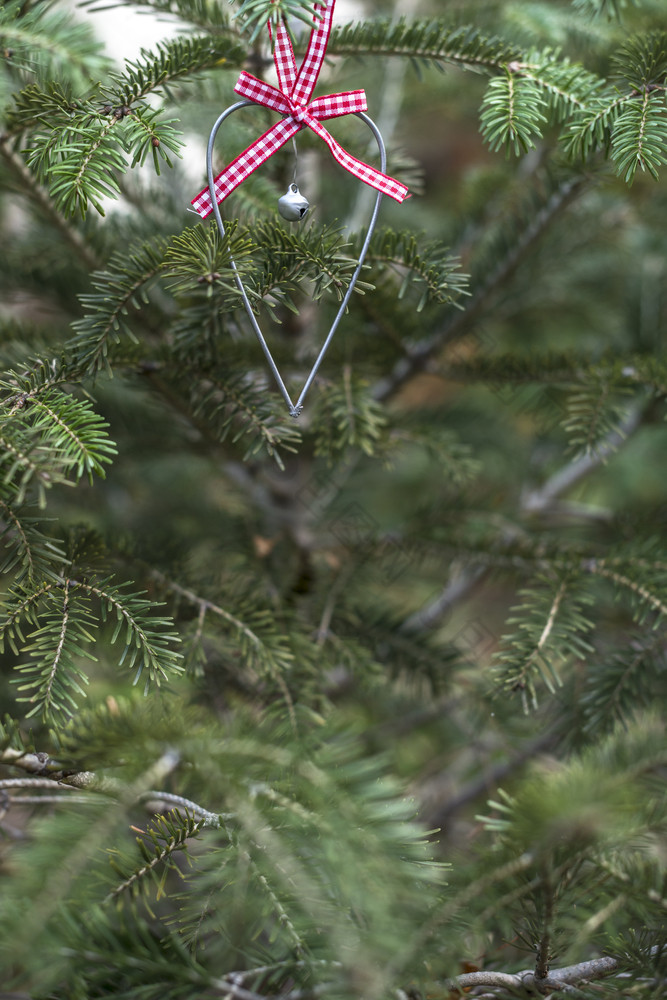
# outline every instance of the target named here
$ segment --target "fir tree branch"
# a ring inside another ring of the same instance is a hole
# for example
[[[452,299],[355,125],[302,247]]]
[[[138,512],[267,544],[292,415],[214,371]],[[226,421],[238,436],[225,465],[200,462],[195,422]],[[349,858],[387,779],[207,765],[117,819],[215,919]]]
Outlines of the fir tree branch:
[[[82,192],[87,170],[95,155],[110,135],[112,129],[122,120],[120,116],[114,115],[106,122],[102,126],[96,139],[90,143],[85,154],[81,159],[75,174],[68,169],[57,164],[52,167],[52,173],[60,172],[66,169],[69,174],[68,181],[68,188],[73,191],[72,197],[76,200],[84,200]],[[110,194],[110,189],[106,189]]]
[[[71,12],[56,10],[53,4],[24,4],[17,0],[10,0],[0,10],[0,49],[14,70],[20,68],[31,75],[38,74],[57,73],[79,85],[87,84],[109,65],[107,59],[100,55],[100,46],[89,25],[73,18]]]
[[[135,670],[134,684],[145,673],[147,689],[183,671],[180,654],[171,647],[178,637],[167,629],[172,621],[152,615],[156,602],[112,584],[109,579],[94,581],[61,577],[31,588],[16,583],[4,600],[4,611],[0,625],[0,648],[7,641],[15,654],[27,652],[29,657],[16,665],[18,690],[24,692],[18,700],[32,704],[29,717],[40,711],[49,720],[69,718],[76,709],[75,694],[83,695],[88,678],[81,665],[83,658],[94,659],[93,650],[100,618],[105,621],[109,615],[116,615],[116,625],[110,640],[112,646],[124,629],[123,651],[119,663]],[[100,603],[99,616],[94,615],[89,601],[92,596]],[[31,632],[24,637],[25,625],[31,626]]]
[[[524,666],[524,671],[528,672],[537,659],[541,658],[545,646],[554,627],[562,601],[567,589],[567,580],[562,580],[557,592],[554,596],[552,605],[549,609],[547,620],[531,654]]]
[[[503,147],[517,156],[535,147],[536,142],[542,135],[542,124],[547,121],[543,113],[544,101],[540,90],[530,79],[517,75],[510,71],[510,64],[503,75],[494,77],[490,82],[481,110],[480,121],[483,134],[492,151],[497,151]]]
[[[466,885],[447,900],[438,910],[429,923],[421,927],[415,934],[410,946],[416,954],[423,945],[423,942],[439,927],[446,925],[461,909],[468,909],[474,899],[489,893],[492,887],[518,875],[523,876],[522,891],[529,892],[536,880],[529,880],[525,876],[533,868],[535,860],[533,852],[525,851],[521,855],[512,858],[507,862],[496,867],[491,871],[482,875]],[[452,981],[446,985],[455,990],[457,981]]]
[[[0,524],[0,538],[7,550],[7,555],[0,568],[3,573],[16,572],[16,582],[21,582],[22,578],[35,579],[38,573],[46,577],[57,577],[65,555],[55,542],[40,531],[38,526],[41,522],[37,518],[24,516],[24,508],[16,509],[0,497],[0,513],[2,517]]]
[[[549,510],[556,510],[555,502],[559,496],[593,472],[624,444],[640,426],[645,409],[643,405],[637,405],[629,414],[621,427],[612,433],[592,452],[568,464],[556,473],[539,489],[522,493],[520,511],[524,515],[541,514]],[[438,596],[406,619],[401,628],[407,632],[435,627],[451,609],[468,595],[472,589],[488,571],[487,566],[467,567],[450,579]]]
[[[581,587],[577,577],[570,577],[565,570],[560,580],[551,574],[539,577],[521,591],[522,603],[512,608],[513,613],[506,624],[514,626],[510,634],[504,638],[501,648],[496,654],[498,664],[494,669],[496,680],[506,690],[520,693],[525,712],[530,704],[537,709],[536,678],[540,678],[551,694],[562,682],[558,667],[590,653],[592,648],[586,638],[593,625],[584,615],[584,608],[591,603],[590,595]]]
[[[107,423],[93,409],[88,400],[76,400],[65,393],[54,393],[49,395],[43,394],[39,397],[35,394],[25,396],[28,414],[33,426],[43,431],[45,445],[52,444],[62,449],[76,468],[76,478],[80,479],[86,473],[91,484],[94,472],[103,479],[105,475],[104,464],[109,464],[118,451],[106,434]]]
[[[457,303],[461,297],[468,294],[467,289],[468,276],[460,272],[460,259],[447,252],[447,248],[435,241],[420,246],[420,241],[410,232],[397,232],[387,229],[373,235],[366,258],[381,274],[386,270],[394,271],[399,280],[397,298],[402,299],[410,288],[415,286],[419,295],[417,306],[417,313],[430,303],[447,304]],[[362,243],[358,240],[359,250]]]
[[[625,573],[620,572],[606,565],[604,560],[593,559],[586,562],[584,568],[593,575],[609,580],[617,585],[633,594],[638,600],[662,616],[667,616],[667,601],[637,580],[633,579]]]
[[[347,56],[396,56],[410,59],[416,65],[433,63],[437,65],[449,63],[480,72],[497,72],[510,60],[518,58],[520,54],[518,50],[500,38],[486,37],[471,25],[448,26],[444,22],[424,19],[407,21],[402,17],[398,22],[379,20],[372,22],[345,25],[334,29],[328,47],[329,54]]]
[[[147,891],[152,881],[156,883],[158,899],[165,893],[164,883],[170,870],[180,871],[173,860],[173,855],[178,852],[183,853],[187,858],[187,843],[191,838],[196,837],[205,824],[187,811],[184,815],[175,810],[173,814],[159,814],[136,841],[145,863],[137,868],[133,857],[129,859],[117,849],[109,850],[109,861],[112,868],[122,879],[106,896],[104,903],[110,903],[127,892],[133,900],[139,893]],[[162,869],[162,876],[158,877],[157,868]]]
[[[257,679],[257,670],[268,673],[283,695],[292,723],[296,727],[292,697],[283,675],[292,667],[294,658],[285,637],[276,630],[271,614],[266,614],[261,607],[257,610],[251,606],[246,612],[246,621],[217,604],[199,596],[190,590],[169,579],[155,568],[150,574],[165,591],[175,594],[199,607],[198,631],[201,635],[206,614],[210,613],[225,622],[237,636],[244,659],[243,669],[255,683]]]
[[[81,304],[89,310],[86,315],[72,324],[74,334],[66,344],[67,354],[71,364],[82,373],[94,375],[102,369],[111,370],[108,357],[110,345],[119,342],[121,334],[133,340],[137,340],[127,317],[131,307],[137,311],[140,307],[140,297],[145,297],[147,288],[163,271],[166,239],[157,237],[126,249],[123,254],[117,253],[112,258],[107,269],[93,273],[92,280],[94,291],[81,296]]]
[[[27,151],[28,163],[42,180],[49,183],[49,192],[59,210],[71,216],[78,211],[84,219],[91,203],[101,216],[105,215],[102,199],[116,199],[120,192],[119,178],[130,168],[143,163],[150,152],[157,174],[161,158],[171,167],[168,151],[178,155],[181,144],[171,119],[163,118],[163,111],[142,105],[138,107],[105,105],[101,111],[94,103],[78,108],[74,113],[62,113],[49,129],[40,121],[31,138],[31,145]]]
[[[75,381],[80,374],[74,366],[70,367],[57,358],[36,358],[28,370],[19,371],[13,370],[6,373],[4,378],[0,378],[0,388],[11,393],[3,398],[0,405],[8,408],[7,417],[13,417],[36,397],[56,388],[61,388]]]
[[[245,461],[263,450],[272,457],[280,469],[285,469],[281,451],[295,452],[302,436],[292,421],[288,422],[276,405],[275,398],[267,393],[262,378],[255,383],[249,383],[247,368],[232,368],[227,364],[214,366],[204,359],[199,367],[185,361],[171,381],[149,364],[141,368],[141,372],[165,403],[189,422],[213,448],[218,448],[230,437],[232,445],[242,442],[246,449],[243,457]],[[183,375],[186,371],[188,376],[186,389],[189,399],[183,398]]]
[[[408,347],[405,357],[398,361],[390,375],[377,381],[373,389],[373,397],[380,401],[386,401],[394,396],[403,385],[418,373],[427,369],[436,354],[444,347],[462,338],[490,305],[497,290],[504,286],[521,262],[557,215],[583,191],[587,181],[580,177],[561,182],[543,207],[524,230],[492,274],[487,277],[472,295],[465,308],[457,314],[437,332]]]
[[[32,547],[28,539],[27,532],[13,509],[6,503],[0,499],[0,509],[3,513],[6,525],[5,529],[2,533],[3,538],[8,531],[13,531],[17,536],[24,552],[27,563],[27,573],[30,578],[34,576],[35,564],[35,560],[32,554]]]
[[[655,699],[660,679],[667,671],[667,643],[662,630],[658,629],[646,636],[639,634],[632,638],[624,647],[618,648],[597,658],[588,665],[586,684],[581,700],[585,719],[584,730],[599,733],[611,730],[618,721],[625,725],[637,705],[649,706]]]
[[[71,889],[81,869],[92,862],[93,858],[97,856],[104,836],[118,819],[118,809],[103,809],[94,818],[76,844],[76,863],[53,866],[45,875],[43,904],[39,909],[39,915],[34,911],[27,912],[25,919],[26,937],[22,939],[22,948],[29,949],[28,941],[33,941],[51,918]],[[163,782],[179,763],[179,754],[169,747],[156,759],[132,782],[125,785],[119,798],[119,804],[125,807],[136,800],[139,794],[155,783]],[[76,787],[89,786],[93,783],[84,771],[87,779],[78,786],[74,774],[69,782]],[[109,779],[98,779],[101,785]]]
[[[667,162],[667,121],[664,114],[664,94],[659,92],[664,88],[652,88],[645,86],[640,100],[628,101],[623,111],[615,120],[611,138],[611,150],[618,172],[626,182],[632,182],[638,168],[648,172],[656,182],[659,178],[658,168]]]
[[[20,190],[33,200],[40,211],[63,236],[89,270],[94,270],[100,266],[100,260],[94,250],[74,226],[56,206],[47,189],[40,184],[19,155],[9,147],[6,137],[0,136],[0,153],[19,183]]]
[[[588,108],[580,111],[573,116],[568,128],[564,133],[562,139],[566,153],[571,157],[583,161],[595,150],[603,147],[608,136],[609,130],[618,117],[621,111],[632,98],[627,93],[619,95],[616,89],[593,97]]]
[[[54,686],[63,655],[68,632],[69,618],[69,591],[70,581],[65,579],[62,595],[62,618],[56,648],[52,655],[52,661],[49,675],[42,686],[42,711],[45,717],[50,716],[54,697]]]
[[[102,92],[112,104],[131,105],[154,93],[161,93],[173,82],[186,79],[196,73],[223,66],[230,69],[242,65],[246,55],[246,49],[235,40],[225,37],[205,35],[198,37],[182,37],[159,43],[153,52],[142,51],[140,57],[135,60],[126,62],[125,72],[121,74],[111,74],[112,85],[102,88]]]
[[[103,609],[116,614],[117,623],[111,643],[117,639],[123,626],[126,630],[125,649],[121,657],[121,665],[129,652],[129,665],[131,669],[139,660],[134,679],[136,684],[144,669],[147,671],[146,688],[152,682],[159,686],[162,680],[169,680],[171,675],[182,673],[181,655],[170,648],[170,644],[178,640],[175,633],[155,631],[154,626],[172,625],[168,619],[152,619],[146,615],[154,606],[154,602],[134,594],[127,594],[103,580],[97,585],[84,580],[74,580],[72,585],[99,598]]]
[[[572,66],[569,61],[554,57],[553,53],[548,51],[542,55],[542,59],[535,58],[536,54],[531,54],[526,61],[509,62],[508,68],[511,72],[531,81],[551,96],[555,102],[571,105],[575,108],[585,110],[588,106],[585,100],[598,87],[602,85],[602,80],[584,72],[581,66]]]

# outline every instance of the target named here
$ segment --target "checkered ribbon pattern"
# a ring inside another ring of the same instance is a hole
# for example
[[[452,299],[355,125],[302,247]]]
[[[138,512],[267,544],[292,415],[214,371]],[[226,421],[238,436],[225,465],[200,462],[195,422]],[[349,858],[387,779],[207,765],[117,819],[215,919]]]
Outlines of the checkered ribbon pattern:
[[[217,202],[221,202],[255,170],[303,128],[308,127],[324,141],[339,164],[363,182],[400,202],[408,196],[408,187],[346,152],[322,125],[320,121],[368,110],[364,90],[345,92],[311,99],[322,65],[331,31],[335,0],[326,0],[316,6],[316,17],[302,65],[297,67],[288,31],[283,21],[275,29],[274,60],[280,88],[274,87],[246,72],[242,72],[234,88],[236,93],[258,104],[274,110],[284,116],[230,163],[214,180],[214,189]],[[203,219],[213,210],[211,195],[208,186],[190,202]]]

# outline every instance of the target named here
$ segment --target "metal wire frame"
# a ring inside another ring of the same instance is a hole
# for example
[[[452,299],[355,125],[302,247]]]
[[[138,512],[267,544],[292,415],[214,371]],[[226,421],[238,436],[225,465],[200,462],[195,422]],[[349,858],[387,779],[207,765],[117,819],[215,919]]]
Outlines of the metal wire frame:
[[[233,257],[230,254],[230,265],[248,317],[281,393],[293,417],[298,417],[302,411],[305,397],[313,382],[340,322],[344,314],[358,278],[376,225],[382,193],[378,190],[365,239],[356,266],[339,308],[311,370],[295,403],[294,404],[278,369],[251,305],[240,275]],[[213,152],[218,131],[225,120],[234,112],[248,106],[256,106],[252,101],[244,100],[235,103],[224,110],[213,125],[208,139],[206,160],[208,184],[214,216],[221,238],[225,238],[225,230],[214,189]],[[386,173],[386,149],[381,133],[371,118],[363,112],[355,112],[356,116],[362,120],[371,130],[377,142],[381,161],[380,171]]]

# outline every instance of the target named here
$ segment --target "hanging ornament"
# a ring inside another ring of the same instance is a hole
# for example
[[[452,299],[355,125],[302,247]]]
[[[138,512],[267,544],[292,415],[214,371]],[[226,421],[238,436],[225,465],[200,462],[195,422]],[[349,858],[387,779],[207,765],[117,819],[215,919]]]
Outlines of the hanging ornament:
[[[220,234],[224,239],[225,231],[218,205],[255,170],[303,128],[308,127],[326,143],[337,162],[352,174],[378,191],[364,243],[356,267],[339,308],[316,360],[296,401],[292,401],[262,333],[233,259],[229,262],[247,314],[281,392],[293,416],[299,416],[305,396],[313,381],[345,310],[361,270],[376,222],[382,194],[386,194],[401,203],[408,195],[407,187],[386,174],[386,154],[383,140],[378,128],[366,114],[367,104],[364,90],[345,92],[311,99],[323,62],[331,31],[335,0],[324,0],[316,5],[314,24],[303,61],[298,67],[284,19],[276,27],[273,55],[279,86],[275,88],[243,70],[233,90],[245,99],[235,103],[222,112],[211,130],[207,148],[207,166],[208,186],[190,202],[203,219],[213,212]],[[268,107],[284,116],[230,163],[215,179],[212,164],[214,143],[220,126],[235,111],[253,104]],[[380,154],[381,166],[380,170],[357,159],[342,148],[321,123],[325,119],[354,114],[367,124],[375,136]],[[292,222],[304,216],[309,204],[294,181],[279,202],[279,213]],[[296,213],[293,218],[284,213],[290,211]]]
[[[300,192],[297,184],[293,181],[289,186],[287,192],[278,201],[278,210],[282,217],[291,222],[302,220],[306,214],[310,206],[308,201]]]
[[[287,190],[286,194],[281,197],[278,201],[278,210],[282,217],[291,222],[301,221],[307,213],[310,206],[308,201],[301,193],[296,182],[297,174],[298,153],[294,137],[292,137],[292,143],[294,151],[294,168],[292,181]]]

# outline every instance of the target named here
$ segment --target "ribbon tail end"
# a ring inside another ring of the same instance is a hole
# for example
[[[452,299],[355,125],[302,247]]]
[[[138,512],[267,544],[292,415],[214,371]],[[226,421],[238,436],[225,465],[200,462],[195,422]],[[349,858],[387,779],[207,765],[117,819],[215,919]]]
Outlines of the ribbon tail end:
[[[192,208],[188,208],[187,211],[197,215],[202,219],[207,218],[213,210],[209,197],[206,201],[202,202],[202,195],[204,194],[208,195],[209,191],[208,186],[204,191],[190,202]]]

